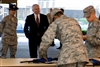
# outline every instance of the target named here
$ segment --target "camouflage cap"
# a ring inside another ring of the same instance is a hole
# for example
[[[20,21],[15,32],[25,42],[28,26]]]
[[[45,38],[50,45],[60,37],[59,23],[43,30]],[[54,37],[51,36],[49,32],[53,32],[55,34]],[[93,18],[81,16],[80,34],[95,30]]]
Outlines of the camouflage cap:
[[[54,8],[51,13],[51,18],[53,21],[53,16],[58,12],[63,12],[58,8]]]
[[[94,7],[93,6],[89,6],[87,7],[83,10],[84,16],[84,17],[88,17],[92,14],[91,13],[95,11]]]

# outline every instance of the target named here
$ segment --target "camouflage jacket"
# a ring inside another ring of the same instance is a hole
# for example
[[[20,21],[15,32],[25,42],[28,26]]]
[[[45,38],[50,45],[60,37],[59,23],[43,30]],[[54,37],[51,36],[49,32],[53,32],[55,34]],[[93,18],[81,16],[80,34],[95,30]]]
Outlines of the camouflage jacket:
[[[12,18],[11,19],[9,15],[7,16],[5,16],[1,22],[0,25],[0,32],[2,32],[2,44],[12,45],[17,44],[17,36],[16,32],[17,24],[17,18],[16,17]]]
[[[52,42],[54,40],[55,36],[60,40],[62,44],[62,49],[61,47],[60,53],[58,59],[58,65],[67,64],[79,62],[88,62],[88,57],[86,48],[82,40],[82,33],[80,27],[78,23],[75,19],[69,18],[64,15],[61,16],[61,17],[57,19],[50,25],[45,33],[42,38],[42,41],[40,45],[39,52],[40,57],[44,57],[42,56],[46,57],[47,53],[47,50]]]
[[[85,42],[88,52],[89,56],[89,58],[93,58],[100,57],[100,21],[98,19],[93,22],[89,23],[89,24],[87,31],[87,35],[86,33],[87,38]]]
[[[52,13],[48,13],[47,16],[49,23],[50,25],[52,23],[51,14]]]

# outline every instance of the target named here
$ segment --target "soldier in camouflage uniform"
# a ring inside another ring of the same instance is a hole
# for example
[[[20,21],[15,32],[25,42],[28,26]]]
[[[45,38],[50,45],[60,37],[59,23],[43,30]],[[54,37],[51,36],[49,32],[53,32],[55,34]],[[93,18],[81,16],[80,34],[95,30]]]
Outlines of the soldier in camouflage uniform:
[[[2,57],[0,58],[6,58],[7,53],[8,49],[9,47],[10,49],[10,58],[15,58],[15,56],[17,49],[17,36],[16,32],[17,24],[17,18],[13,15],[15,15],[16,11],[18,8],[16,5],[12,4],[10,4],[9,7],[9,15],[5,16],[1,22],[0,26],[2,27],[0,28],[2,31]]]
[[[44,35],[43,34],[41,45],[40,43],[39,54],[40,58],[43,58],[47,60],[47,50],[52,42],[54,40],[55,36],[60,40],[62,44],[62,49],[61,47],[60,53],[58,59],[58,67],[77,67],[75,66],[80,67],[85,67],[86,63],[90,60],[88,60],[88,56],[86,48],[83,42],[82,34],[81,29],[78,23],[75,19],[71,18],[68,17],[64,15],[60,9],[54,9],[52,12],[51,17],[54,18],[54,22],[50,25]]]
[[[95,14],[96,14],[94,7],[90,5],[91,6],[89,6],[85,8],[84,7],[83,13],[84,11],[84,17],[86,17],[86,18],[89,23],[86,36],[83,37],[85,40],[86,38],[85,42],[88,52],[89,58],[92,59],[90,58],[95,58],[100,57],[100,20],[98,20],[98,19]]]

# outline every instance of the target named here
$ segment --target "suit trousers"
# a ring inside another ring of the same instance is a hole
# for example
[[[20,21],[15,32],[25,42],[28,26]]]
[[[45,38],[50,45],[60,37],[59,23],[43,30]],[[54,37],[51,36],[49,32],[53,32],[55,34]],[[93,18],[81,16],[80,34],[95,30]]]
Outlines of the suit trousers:
[[[38,57],[38,53],[37,53],[39,45],[40,45],[41,39],[42,38],[38,37],[34,39],[31,39],[30,37],[29,42],[29,48],[30,58],[37,58]]]

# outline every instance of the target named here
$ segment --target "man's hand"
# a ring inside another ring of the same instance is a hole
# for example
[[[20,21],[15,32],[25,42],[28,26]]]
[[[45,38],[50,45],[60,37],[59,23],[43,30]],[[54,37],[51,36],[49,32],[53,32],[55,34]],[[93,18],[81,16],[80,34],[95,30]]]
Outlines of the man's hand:
[[[47,63],[48,61],[47,57],[43,57],[46,61]]]
[[[46,61],[47,63],[48,61],[47,54],[43,49],[39,49],[39,56],[40,58],[44,58]]]

